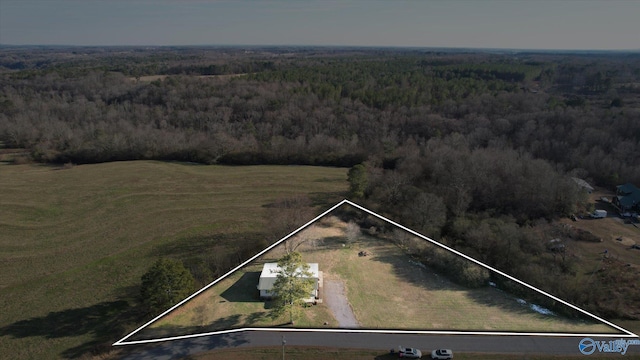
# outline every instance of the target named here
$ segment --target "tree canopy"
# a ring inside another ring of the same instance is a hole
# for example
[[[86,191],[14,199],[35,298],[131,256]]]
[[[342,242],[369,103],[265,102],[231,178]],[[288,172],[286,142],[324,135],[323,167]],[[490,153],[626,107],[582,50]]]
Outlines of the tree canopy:
[[[633,53],[505,53],[379,49],[285,48],[246,53],[243,48],[151,49],[91,48],[70,50],[62,48],[12,48],[0,53],[0,157],[18,164],[30,161],[76,164],[139,159],[178,160],[214,164],[286,164],[352,167],[348,174],[349,196],[359,203],[456,248],[548,291],[578,293],[571,257],[556,257],[540,248],[548,234],[528,228],[583,211],[587,198],[570,178],[582,178],[594,185],[609,187],[628,182],[640,185],[640,55]],[[189,261],[189,266],[201,283],[223,274],[259,248],[254,241],[243,240],[228,248],[216,245],[215,261]],[[272,203],[275,214],[267,220],[277,239],[312,218],[315,199],[286,199]],[[589,285],[582,286],[586,304],[626,317],[611,300],[598,301]],[[620,299],[633,299],[634,286],[620,288]],[[300,236],[284,243],[289,252],[306,240]]]
[[[270,316],[275,319],[288,312],[290,322],[293,323],[294,319],[298,317],[301,307],[304,306],[304,299],[309,297],[313,289],[314,283],[309,265],[302,260],[302,255],[298,252],[289,252],[278,261],[279,270],[272,291],[276,294],[275,298],[272,302],[272,307],[270,311]]]
[[[142,277],[142,284],[140,294],[142,303],[148,312],[155,314],[162,312],[186,297],[194,291],[195,283],[193,276],[184,266],[182,262],[165,258],[161,258],[155,262],[153,266]]]
[[[364,197],[364,193],[367,187],[368,182],[366,169],[363,164],[357,164],[348,171],[348,177],[350,193],[353,197],[360,198]]]

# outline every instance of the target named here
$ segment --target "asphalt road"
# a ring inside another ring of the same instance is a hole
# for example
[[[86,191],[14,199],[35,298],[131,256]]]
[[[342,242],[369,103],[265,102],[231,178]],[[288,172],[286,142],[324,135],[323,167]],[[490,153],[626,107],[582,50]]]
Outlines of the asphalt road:
[[[320,346],[347,348],[380,349],[382,354],[391,349],[397,349],[398,345],[420,348],[425,353],[437,348],[450,348],[457,352],[532,354],[581,355],[577,347],[582,337],[503,336],[465,335],[425,335],[354,333],[334,333],[259,331],[247,331],[232,334],[209,336],[190,339],[170,341],[156,344],[134,345],[126,345],[126,354],[122,359],[129,360],[144,360],[157,359],[161,360],[178,359],[191,355],[220,348],[247,347],[280,346],[284,334],[287,346],[297,345]],[[640,359],[640,345],[629,345],[626,355]],[[596,340],[616,340],[613,338],[592,338]]]

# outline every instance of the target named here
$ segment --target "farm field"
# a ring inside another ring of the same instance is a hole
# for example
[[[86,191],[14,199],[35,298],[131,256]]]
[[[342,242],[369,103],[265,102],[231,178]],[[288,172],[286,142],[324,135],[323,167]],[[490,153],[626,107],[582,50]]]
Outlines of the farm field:
[[[344,283],[346,294],[360,328],[373,329],[488,331],[596,333],[619,333],[607,325],[569,319],[555,315],[544,315],[523,305],[518,298],[488,286],[475,289],[470,289],[456,284],[411,259],[399,246],[384,238],[362,234],[354,241],[348,241],[344,231],[348,224],[332,216],[303,231],[290,241],[302,243],[299,248],[305,261],[319,264],[325,282],[336,281]],[[130,340],[142,340],[247,327],[271,327],[286,326],[286,319],[268,320],[266,303],[258,299],[256,287],[263,263],[275,261],[284,254],[284,246],[280,245],[220,282],[142,331]],[[324,303],[307,308],[295,326],[317,328],[336,327],[336,319]],[[389,304],[393,304],[394,311],[389,312]],[[359,256],[361,252],[366,252],[367,256]]]
[[[267,205],[282,197],[305,194],[321,209],[340,201],[347,187],[345,168],[292,166],[254,166],[238,167],[210,166],[149,161],[134,161],[74,166],[69,168],[35,165],[12,165],[0,163],[0,353],[15,359],[40,359],[77,357],[87,352],[108,349],[112,343],[145,321],[132,307],[136,304],[140,277],[161,256],[183,259],[205,254],[216,246],[218,250],[235,245],[239,239],[246,241],[265,241],[265,227],[270,209]]]

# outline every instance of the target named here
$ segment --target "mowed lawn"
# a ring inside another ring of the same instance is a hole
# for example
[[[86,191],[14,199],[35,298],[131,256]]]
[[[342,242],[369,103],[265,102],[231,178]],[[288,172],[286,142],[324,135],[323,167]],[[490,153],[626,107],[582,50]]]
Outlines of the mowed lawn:
[[[0,353],[13,359],[37,359],[72,357],[115,341],[140,325],[138,316],[126,313],[135,299],[142,274],[161,256],[184,258],[190,254],[201,255],[213,249],[217,237],[232,245],[235,238],[254,238],[265,231],[270,203],[279,198],[307,193],[321,210],[341,200],[347,188],[346,169],[338,168],[293,166],[262,166],[230,167],[144,161],[75,166],[67,169],[37,165],[11,165],[0,162],[0,317]]]
[[[529,304],[524,305],[518,302],[518,298],[488,286],[478,289],[470,289],[454,284],[445,277],[419,265],[388,239],[362,235],[354,243],[348,243],[343,231],[345,223],[332,217],[302,232],[299,238],[308,239],[300,248],[306,262],[317,262],[326,282],[330,280],[344,282],[348,300],[361,327],[369,329],[490,331],[562,333],[618,333],[619,331],[603,324],[573,320],[558,316],[542,315],[530,309]],[[275,260],[285,252],[278,246],[243,269],[233,274],[140,333],[135,339],[149,339],[247,327],[283,326],[281,321],[266,321],[265,303],[258,300],[256,286],[263,263]],[[336,327],[337,322],[324,303],[306,308],[296,327]],[[368,256],[359,256],[360,251],[366,251]]]

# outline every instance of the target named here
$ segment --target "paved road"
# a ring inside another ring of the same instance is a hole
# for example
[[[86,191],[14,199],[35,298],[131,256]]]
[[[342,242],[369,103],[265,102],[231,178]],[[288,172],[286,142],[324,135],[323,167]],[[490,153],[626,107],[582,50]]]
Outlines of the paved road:
[[[397,349],[398,345],[414,347],[428,351],[435,348],[449,348],[461,352],[509,353],[518,354],[529,354],[540,353],[562,355],[581,355],[578,349],[578,344],[582,338],[578,337],[503,336],[443,335],[372,334],[368,333],[325,333],[303,332],[249,331],[238,333],[171,341],[158,344],[140,345],[127,345],[124,360],[146,360],[157,359],[161,360],[178,359],[202,352],[216,349],[234,347],[273,346],[280,346],[283,334],[287,345],[302,345],[373,349],[381,349],[381,355],[392,348]],[[640,358],[640,345],[630,345],[627,352],[627,357]],[[611,338],[593,339],[596,340],[612,340]]]

